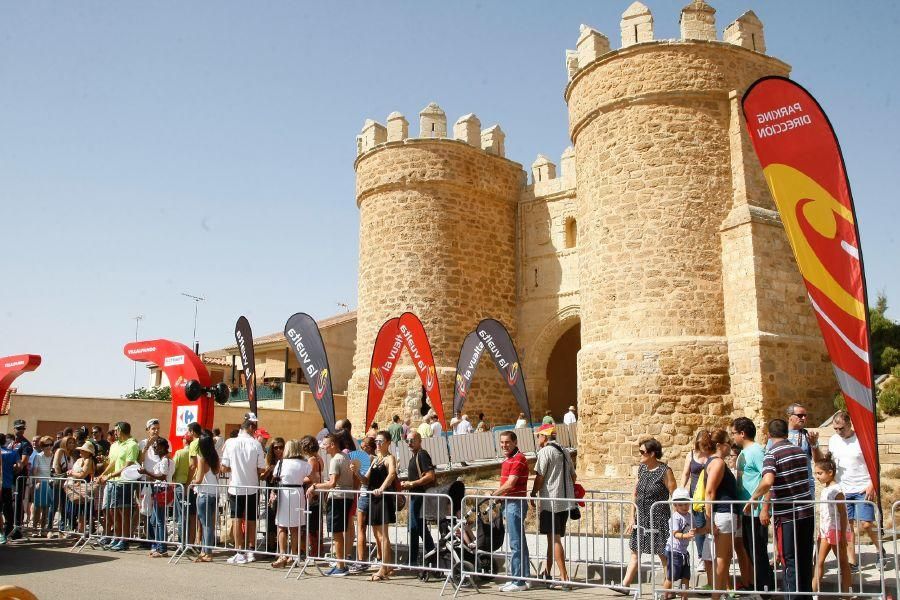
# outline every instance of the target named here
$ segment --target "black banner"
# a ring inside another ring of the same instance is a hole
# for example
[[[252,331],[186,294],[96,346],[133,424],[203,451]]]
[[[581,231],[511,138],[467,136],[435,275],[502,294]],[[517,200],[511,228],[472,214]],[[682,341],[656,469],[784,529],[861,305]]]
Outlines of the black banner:
[[[326,426],[330,432],[335,432],[335,411],[331,378],[324,344],[316,322],[308,315],[304,313],[296,313],[287,320],[284,331],[285,336],[297,359],[301,369],[309,383],[310,389],[315,399]]]
[[[480,358],[485,349],[484,343],[480,340],[476,331],[472,331],[466,337],[461,348],[456,370],[453,407],[455,413],[462,411],[469,390]]]
[[[249,322],[246,317],[240,316],[236,324],[234,333],[237,346],[240,354],[244,372],[250,411],[251,412],[258,415],[257,408],[257,385],[255,369],[255,355],[253,341],[252,332]]]
[[[492,358],[499,371],[509,386],[521,409],[525,413],[529,423],[533,423],[523,374],[520,365],[518,356],[511,338],[505,327],[495,319],[484,319],[477,325],[476,332],[479,340],[484,344],[486,351]]]

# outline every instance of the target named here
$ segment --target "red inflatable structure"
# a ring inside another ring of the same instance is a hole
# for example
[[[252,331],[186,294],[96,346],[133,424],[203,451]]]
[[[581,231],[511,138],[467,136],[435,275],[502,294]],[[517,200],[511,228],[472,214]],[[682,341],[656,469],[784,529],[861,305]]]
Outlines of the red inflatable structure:
[[[0,357],[0,403],[5,402],[7,394],[14,380],[23,373],[33,371],[41,364],[41,356],[28,354]]]

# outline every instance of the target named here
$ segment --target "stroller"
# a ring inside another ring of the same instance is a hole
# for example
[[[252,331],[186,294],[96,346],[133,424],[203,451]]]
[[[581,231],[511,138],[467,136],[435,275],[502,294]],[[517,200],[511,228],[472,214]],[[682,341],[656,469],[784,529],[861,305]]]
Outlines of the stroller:
[[[462,505],[454,517],[445,519],[439,522],[440,539],[438,543],[439,553],[439,564],[450,568],[450,579],[456,587],[465,582],[461,572],[461,566],[468,572],[497,573],[502,569],[502,563],[494,554],[502,548],[506,532],[502,514],[502,503],[489,498],[483,498],[461,515]],[[482,581],[481,577],[471,576],[471,585],[477,585]]]

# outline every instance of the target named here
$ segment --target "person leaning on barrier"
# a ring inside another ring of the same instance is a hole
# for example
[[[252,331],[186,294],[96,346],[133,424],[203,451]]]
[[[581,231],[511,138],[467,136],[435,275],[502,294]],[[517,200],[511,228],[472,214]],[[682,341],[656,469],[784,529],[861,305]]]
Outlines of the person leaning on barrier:
[[[357,508],[355,516],[356,537],[357,541],[356,550],[357,561],[350,565],[350,573],[357,573],[366,571],[368,567],[364,564],[367,559],[368,542],[367,537],[367,530],[369,523],[370,496],[366,493],[360,493],[357,498]],[[353,460],[350,464],[351,471],[355,476],[358,490],[364,491],[368,489],[367,468],[360,464],[359,460]],[[374,457],[375,449],[375,439],[375,435],[367,435],[360,443],[360,450],[368,456],[370,466]]]
[[[621,585],[613,588],[616,592],[632,594],[631,584],[638,574],[641,554],[657,554],[664,569],[668,568],[664,552],[669,533],[670,510],[668,505],[664,504],[676,487],[674,474],[668,465],[660,461],[663,454],[662,447],[659,441],[652,437],[639,442],[638,449],[640,462],[634,496],[631,521],[625,532],[630,532],[630,543],[631,557]]]
[[[315,556],[321,556],[321,542],[322,512],[318,496],[311,496],[307,493],[307,504],[309,512],[306,518],[305,524],[301,523],[300,553]],[[310,473],[303,486],[307,492],[314,484],[321,482],[324,465],[322,459],[319,455],[319,444],[315,437],[308,435],[300,439],[300,446],[301,452],[310,466]]]
[[[519,451],[517,443],[518,439],[515,431],[503,431],[500,436],[500,447],[506,457],[501,465],[500,486],[492,495],[504,498],[503,509],[511,554],[509,572],[513,579],[499,586],[500,591],[507,592],[523,591],[530,588],[529,583],[522,578],[530,578],[530,560],[524,524],[527,515],[528,505],[526,500],[529,469],[525,456]]]
[[[474,428],[471,423],[467,414],[463,414],[454,431],[455,435],[462,435],[467,434],[474,433]]]
[[[478,434],[489,430],[490,428],[487,422],[486,422],[484,413],[479,413],[478,420],[475,430]]]
[[[192,481],[197,493],[197,515],[201,530],[201,552],[194,562],[202,563],[211,562],[213,549],[216,544],[216,531],[218,498],[217,475],[220,469],[220,461],[211,432],[205,431],[197,439],[197,466]]]
[[[307,498],[310,502],[319,490],[332,490],[328,498],[327,523],[333,538],[333,547],[336,561],[335,566],[325,572],[325,576],[332,576],[341,577],[349,574],[345,561],[346,555],[347,537],[346,533],[349,526],[353,497],[348,497],[344,490],[354,490],[354,477],[351,471],[348,457],[339,450],[339,435],[330,432],[324,439],[322,445],[329,457],[327,481],[311,485],[307,491]]]
[[[848,546],[852,546],[853,538],[848,520],[846,498],[835,479],[837,468],[830,452],[815,464],[814,475],[823,488],[821,492],[819,510],[818,549],[812,586],[815,593],[820,592],[825,569],[825,562],[829,554],[833,553],[838,561],[840,591],[845,594],[849,594],[852,578],[848,556]]]
[[[84,532],[88,526],[91,518],[90,507],[85,506],[89,499],[95,499],[93,492],[94,488],[92,480],[96,472],[96,465],[95,458],[96,446],[88,441],[77,449],[80,455],[72,467],[67,473],[68,478],[65,484],[67,497],[74,515],[78,521],[79,532]]]
[[[846,411],[839,411],[834,415],[832,423],[836,433],[829,438],[828,447],[837,468],[836,479],[848,503],[847,510],[850,524],[858,536],[865,534],[875,547],[879,556],[878,561],[883,562],[887,556],[881,544],[879,537],[874,504],[877,499],[877,492],[871,480],[859,440],[854,432],[850,416]],[[848,544],[848,555],[851,570],[857,572],[858,568],[855,544]]]
[[[33,497],[33,510],[32,515],[34,528],[38,530],[35,537],[41,537],[46,534],[50,538],[53,530],[52,513],[54,495],[53,484],[51,480],[53,459],[52,453],[53,439],[47,435],[38,440],[38,444],[34,447],[38,450],[31,456],[31,477],[36,478],[32,481]]]
[[[686,488],[677,488],[672,495],[672,501],[673,509],[669,524],[670,533],[665,548],[665,554],[667,561],[664,589],[671,589],[680,583],[681,587],[690,588],[690,566],[689,543],[694,538],[693,523],[691,512],[691,496]],[[686,591],[682,595],[682,600],[687,600],[688,595]],[[663,598],[672,598],[671,594]]]
[[[265,460],[266,468],[260,476],[260,481],[264,483],[267,488],[275,488],[280,486],[282,461],[284,455],[286,443],[284,439],[276,436],[265,451]],[[274,490],[267,490],[264,495],[266,506],[266,533],[264,550],[268,552],[275,551],[278,546],[278,529],[276,523],[276,513],[278,505],[279,493]]]
[[[161,490],[151,485],[147,493],[153,493],[152,500],[153,512],[151,513],[149,525],[154,543],[151,544],[151,550],[149,554],[150,558],[168,557],[166,543],[167,537],[167,490],[164,485]],[[148,481],[159,482],[166,484],[171,482],[175,467],[174,462],[169,456],[169,441],[157,435],[153,440],[152,445],[147,454],[152,451],[155,461],[149,469],[145,466],[141,468],[139,472],[146,477]],[[162,491],[162,504],[158,501],[157,494]]]
[[[728,590],[732,588],[732,582],[729,576],[731,570],[732,554],[736,553],[739,563],[742,589],[752,589],[752,566],[742,541],[736,544],[736,540],[742,537],[742,522],[740,517],[743,503],[739,501],[736,478],[726,462],[732,451],[732,442],[727,432],[721,428],[712,432],[710,440],[714,447],[714,451],[705,468],[705,492],[707,525],[704,532],[708,537],[704,549],[704,558],[714,561],[714,569],[711,584],[714,589]],[[712,593],[712,599],[716,600],[720,599],[720,594]]]
[[[785,600],[792,600],[795,596],[788,592],[812,593],[812,571],[814,528],[812,493],[807,475],[807,455],[802,449],[788,440],[788,423],[781,419],[774,419],[767,424],[770,445],[764,457],[762,480],[744,509],[744,514],[751,514],[752,503],[763,499],[771,492],[773,514],[777,544],[784,565],[785,581]]]
[[[774,573],[768,557],[768,528],[770,521],[770,507],[768,502],[764,502],[754,507],[752,514],[741,514],[741,542],[752,566],[753,574],[753,586],[756,591],[775,590]],[[748,501],[761,481],[765,451],[761,445],[755,442],[756,427],[752,420],[746,417],[739,417],[732,422],[731,433],[734,442],[741,450],[736,462],[736,472],[738,497],[744,504]]]
[[[292,563],[292,558],[298,556],[299,550],[300,528],[306,508],[305,497],[303,490],[304,482],[308,481],[311,470],[309,463],[302,459],[301,444],[296,440],[289,440],[284,444],[283,456],[279,463],[280,482],[278,491],[277,512],[275,519],[277,530],[278,551],[280,555],[272,564],[272,568],[282,568]]]
[[[122,421],[115,424],[117,435],[117,440],[110,450],[109,463],[100,478],[101,483],[106,483],[109,489],[107,525],[111,531],[110,542],[104,548],[114,551],[123,551],[128,549],[128,542],[124,539],[132,537],[132,519],[134,500],[134,490],[131,482],[121,481],[121,473],[127,467],[138,463],[140,453],[137,442],[131,437],[131,427],[129,423]]]
[[[187,537],[190,542],[194,542],[194,535],[186,535],[188,524],[184,521],[189,520],[191,527],[196,527],[197,498],[195,492],[188,487],[191,482],[190,439],[186,434],[182,439],[183,447],[175,452],[173,458],[174,469],[172,480],[173,484],[181,484],[175,486],[174,511],[177,538],[179,542],[184,543]],[[187,506],[185,506],[185,498],[187,498]],[[194,532],[193,528],[189,531]]]
[[[408,438],[408,442],[411,453],[407,471],[407,480],[401,483],[402,489],[419,494],[426,492],[429,487],[434,485],[436,480],[435,467],[429,453],[422,448],[422,436],[417,432],[411,432]],[[425,566],[419,559],[419,538],[423,538],[425,554],[431,553],[435,546],[430,530],[425,522],[424,513],[424,498],[419,495],[414,495],[410,497],[408,522],[409,530],[409,551],[408,564]],[[433,560],[428,564],[433,567]]]
[[[369,521],[375,534],[378,555],[382,565],[377,573],[371,576],[371,581],[385,581],[392,575],[393,569],[387,566],[393,561],[391,542],[389,534],[389,526],[396,522],[397,497],[392,493],[398,473],[396,458],[390,453],[390,434],[384,430],[376,434],[374,441],[376,454],[368,472],[367,482],[370,492]]]
[[[50,531],[48,538],[56,536],[52,530],[56,513],[60,514],[58,529],[65,530],[69,521],[66,515],[66,504],[62,489],[62,481],[66,473],[77,458],[76,442],[71,433],[67,433],[60,441],[59,447],[55,450],[52,461],[52,472],[53,480],[51,484],[50,505],[48,519]],[[66,428],[65,432],[71,432],[73,428]]]
[[[555,561],[560,577],[560,582],[565,582],[569,579],[566,564],[565,551],[562,541],[571,509],[577,505],[568,499],[574,499],[575,470],[568,453],[555,442],[555,426],[551,424],[543,424],[536,431],[539,449],[537,454],[531,504],[535,507],[535,497],[539,496],[551,500],[539,500],[539,533],[547,536],[547,550],[545,568],[539,577],[552,581],[552,567]],[[552,589],[569,589],[565,583],[550,583]],[[552,500],[557,498],[565,500]]]
[[[567,425],[577,424],[577,419],[576,410],[575,406],[569,406],[568,411],[563,418],[563,423]]]
[[[522,429],[528,427],[528,423],[523,412],[520,412],[514,426],[514,429]]]
[[[420,438],[429,438],[433,436],[432,422],[434,421],[434,417],[429,413],[424,418],[422,423],[418,427],[415,431],[419,434]]]
[[[228,492],[231,519],[236,552],[226,562],[238,565],[255,561],[256,526],[259,494],[259,478],[265,469],[265,455],[262,445],[254,438],[258,425],[254,415],[242,422],[240,434],[231,443],[226,444],[221,461],[220,473],[230,473]]]

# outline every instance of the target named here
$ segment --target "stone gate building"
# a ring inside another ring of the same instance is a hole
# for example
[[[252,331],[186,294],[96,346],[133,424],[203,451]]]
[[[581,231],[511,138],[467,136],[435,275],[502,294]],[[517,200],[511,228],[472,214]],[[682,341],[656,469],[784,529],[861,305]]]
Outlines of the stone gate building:
[[[484,130],[474,113],[460,117],[449,132],[446,114],[434,103],[420,112],[418,137],[410,137],[408,119],[395,112],[383,124],[367,120],[357,142],[356,191],[361,223],[356,354],[348,392],[348,412],[357,423],[363,420],[372,347],[382,322],[407,310],[415,312],[426,326],[435,354],[445,411],[451,412],[455,366],[462,341],[482,317],[495,317],[508,326],[519,351],[534,416],[549,410],[559,419],[571,403],[579,412],[579,468],[587,477],[630,474],[640,437],[655,435],[671,455],[683,455],[699,425],[717,426],[740,414],[762,423],[796,400],[807,404],[815,417],[827,414],[836,386],[821,337],[779,218],[743,126],[739,97],[754,80],[767,74],[787,75],[791,67],[766,53],[763,24],[749,11],[725,28],[722,41],[717,39],[714,8],[698,0],[681,10],[679,40],[654,40],[652,13],[637,1],[621,16],[621,47],[613,51],[605,34],[583,25],[575,49],[567,51],[569,132],[572,143],[557,165],[541,154],[531,166],[530,183],[521,165],[504,158],[504,133],[497,124]],[[489,358],[483,358],[465,410],[470,414],[485,412],[490,422],[512,422],[519,410]],[[377,419],[419,412],[420,386],[408,358],[395,372]]]

